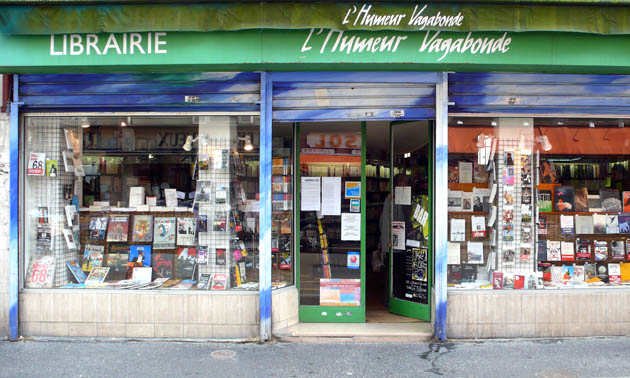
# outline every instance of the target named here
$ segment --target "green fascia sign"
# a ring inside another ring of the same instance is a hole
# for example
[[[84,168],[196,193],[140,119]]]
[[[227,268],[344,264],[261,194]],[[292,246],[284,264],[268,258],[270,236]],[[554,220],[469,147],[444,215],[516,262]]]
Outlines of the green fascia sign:
[[[563,72],[586,73],[630,73],[630,36],[608,36],[577,33],[516,33],[508,32],[462,33],[431,31],[416,32],[382,31],[373,32],[318,29],[301,30],[257,30],[226,32],[188,33],[157,32],[108,34],[73,34],[38,36],[0,36],[0,51],[11,52],[0,56],[0,73],[122,72],[290,70],[362,70],[467,71]]]
[[[36,4],[21,2],[14,4],[0,5],[0,34],[25,35],[38,35],[72,33],[148,32],[156,30],[170,32],[188,32],[231,31],[253,29],[303,29],[316,28],[375,31],[382,30],[414,31],[437,30],[458,32],[479,31],[536,32],[542,31],[557,32],[576,32],[606,34],[630,34],[630,7],[617,5],[585,4],[550,4],[542,1],[534,5],[517,3],[511,0],[511,4],[493,3],[406,2],[393,3],[383,2],[230,2],[156,3],[98,4],[94,2],[76,4],[64,2],[53,5],[48,3]]]

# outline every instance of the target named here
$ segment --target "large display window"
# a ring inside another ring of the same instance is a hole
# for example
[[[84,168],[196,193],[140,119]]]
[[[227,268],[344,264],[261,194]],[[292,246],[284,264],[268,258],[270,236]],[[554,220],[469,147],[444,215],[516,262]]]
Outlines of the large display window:
[[[87,116],[25,116],[23,129],[22,178],[22,219],[24,282],[25,288],[67,288],[249,290],[258,290],[259,195],[259,117],[255,115]],[[286,198],[280,209],[291,210],[290,198]],[[284,275],[279,280],[291,283],[290,276]],[[285,151],[290,156],[291,148]]]
[[[630,157],[630,130],[624,126],[629,122],[623,119],[453,118],[449,120],[449,166],[448,283],[451,288],[502,289],[539,289],[617,287],[630,285],[630,176],[628,172]]]

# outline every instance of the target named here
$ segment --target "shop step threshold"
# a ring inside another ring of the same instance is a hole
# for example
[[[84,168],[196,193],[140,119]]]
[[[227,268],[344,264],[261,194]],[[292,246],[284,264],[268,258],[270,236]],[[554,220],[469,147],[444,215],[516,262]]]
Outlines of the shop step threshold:
[[[433,336],[431,323],[421,323],[299,323],[274,333],[275,338],[279,341],[284,342],[322,343],[331,342],[419,342],[431,340]]]

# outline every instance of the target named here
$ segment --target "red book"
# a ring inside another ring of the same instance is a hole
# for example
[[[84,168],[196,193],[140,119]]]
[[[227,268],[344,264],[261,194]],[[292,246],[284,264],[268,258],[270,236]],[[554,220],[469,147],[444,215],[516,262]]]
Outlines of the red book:
[[[524,289],[525,280],[525,276],[521,275],[515,275],[514,280],[514,289]]]
[[[630,191],[625,191],[622,193],[623,201],[623,211],[626,212],[630,212]]]
[[[503,273],[501,272],[493,272],[492,278],[493,280],[493,289],[502,289],[503,287]]]

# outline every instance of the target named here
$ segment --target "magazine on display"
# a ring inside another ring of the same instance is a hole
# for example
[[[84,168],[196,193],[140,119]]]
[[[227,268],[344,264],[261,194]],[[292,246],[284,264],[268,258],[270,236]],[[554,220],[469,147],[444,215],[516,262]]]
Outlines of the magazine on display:
[[[86,276],[81,266],[76,260],[72,260],[67,262],[66,263],[66,264],[75,279],[79,284],[84,283]]]
[[[227,278],[228,280],[227,274],[223,273],[215,273],[212,279],[211,290],[226,290],[227,286]]]
[[[108,267],[94,267],[90,272],[88,276],[85,281],[85,286],[88,287],[92,286],[93,287],[98,287],[102,286],[109,272],[110,268]]]
[[[52,252],[54,245],[54,238],[52,234],[52,229],[49,227],[38,227],[36,235],[36,248],[39,253],[46,253]]]
[[[151,266],[151,262],[152,246],[150,245],[131,245],[129,255],[129,262],[132,263],[134,267],[144,267]]]
[[[194,279],[193,275],[197,257],[196,248],[178,248],[177,259],[175,267],[176,271],[175,274],[175,278],[180,279]]]
[[[71,250],[78,249],[79,247],[73,234],[72,230],[68,229],[63,229],[62,231],[67,247]]]
[[[171,253],[153,253],[152,256],[152,260],[151,264],[154,275],[157,278],[167,278],[169,279],[174,277],[174,255]]]

